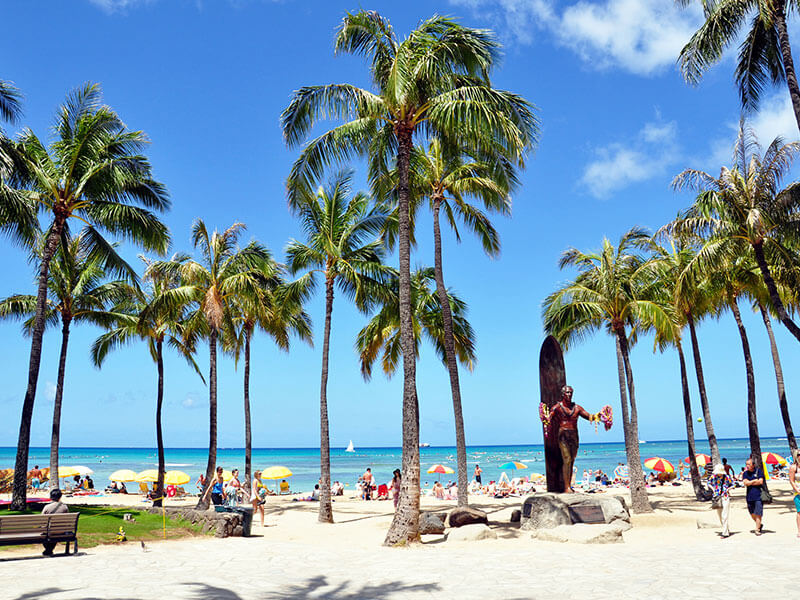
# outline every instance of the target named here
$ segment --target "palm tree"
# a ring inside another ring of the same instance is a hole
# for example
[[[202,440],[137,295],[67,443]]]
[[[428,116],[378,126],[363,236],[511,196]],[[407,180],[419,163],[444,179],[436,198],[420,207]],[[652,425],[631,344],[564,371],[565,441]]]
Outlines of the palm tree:
[[[31,199],[3,184],[3,180],[9,178],[14,166],[13,142],[6,137],[4,130],[0,126],[0,231],[26,246],[34,245],[38,231],[37,206]],[[0,80],[0,119],[12,123],[16,123],[21,115],[22,109],[21,104],[22,96],[18,89],[8,81]]]
[[[288,351],[291,333],[297,335],[300,339],[312,343],[311,319],[303,309],[303,304],[310,282],[303,279],[289,283],[285,281],[285,267],[276,262],[270,255],[261,266],[263,273],[256,280],[256,286],[243,290],[236,296],[234,321],[238,327],[236,334],[227,336],[227,348],[234,356],[237,362],[244,353],[244,375],[243,379],[245,428],[245,480],[244,487],[249,490],[251,482],[252,460],[252,442],[250,396],[250,371],[251,339],[257,327],[270,336],[281,350]]]
[[[324,274],[326,295],[320,391],[320,453],[321,465],[319,511],[318,520],[324,523],[333,523],[333,517],[330,490],[330,457],[327,391],[330,336],[334,295],[336,287],[346,296],[351,298],[360,310],[367,311],[379,297],[383,280],[390,270],[382,264],[384,246],[377,237],[387,218],[385,207],[373,204],[368,196],[362,192],[351,194],[352,172],[342,171],[332,177],[327,187],[320,187],[317,192],[298,199],[298,215],[306,237],[306,243],[291,239],[286,250],[288,267],[293,274],[303,270]]]
[[[545,330],[554,336],[567,348],[602,327],[615,338],[623,425],[627,457],[631,480],[630,486],[632,506],[635,512],[651,512],[640,461],[638,419],[633,373],[630,361],[628,332],[643,322],[661,331],[668,331],[671,321],[671,314],[663,305],[648,298],[650,279],[645,258],[639,251],[649,246],[650,238],[642,228],[633,228],[622,236],[617,247],[605,238],[600,252],[585,253],[573,248],[564,252],[559,263],[561,268],[575,266],[579,272],[575,280],[548,296],[544,301],[543,310]]]
[[[71,324],[84,322],[102,326],[108,322],[109,316],[108,307],[122,297],[126,286],[123,281],[104,282],[105,272],[98,256],[90,256],[82,241],[82,235],[70,239],[65,239],[58,249],[51,264],[49,275],[47,311],[45,317],[46,325],[56,325],[60,320],[62,336],[54,403],[50,455],[50,489],[59,488],[58,476],[61,414],[68,347]],[[26,319],[24,325],[25,332],[29,334],[34,322],[36,297],[32,295],[14,295],[0,301],[0,318]],[[40,259],[43,243],[41,238],[34,254],[35,259]]]
[[[781,298],[771,271],[767,253],[775,263],[793,270],[794,266],[786,261],[793,253],[787,246],[787,240],[796,239],[797,221],[800,216],[800,183],[794,183],[780,190],[781,179],[789,172],[795,155],[800,149],[800,143],[784,144],[780,137],[774,139],[763,155],[753,132],[742,121],[734,151],[734,166],[730,169],[723,167],[719,177],[715,178],[704,171],[688,169],[679,174],[672,183],[675,189],[689,188],[700,192],[693,205],[681,218],[681,227],[713,242],[705,248],[706,260],[713,261],[712,253],[729,252],[728,245],[738,245],[740,240],[744,240],[752,247],[756,261],[768,291],[773,308],[781,321],[795,338],[800,342],[800,328],[789,315]]]
[[[24,130],[11,148],[13,167],[8,178],[0,181],[0,196],[23,198],[38,205],[51,219],[39,266],[37,299],[32,334],[28,380],[21,418],[14,477],[13,510],[25,509],[26,478],[31,423],[40,363],[45,319],[50,262],[63,235],[68,232],[70,219],[76,218],[87,224],[83,234],[83,242],[91,256],[97,256],[108,274],[135,277],[135,273],[117,254],[112,245],[103,236],[103,232],[123,237],[151,251],[164,253],[169,245],[169,232],[153,211],[162,212],[169,207],[168,194],[163,185],[153,179],[150,163],[141,153],[148,140],[142,132],[130,131],[111,108],[102,105],[98,85],[88,84],[70,94],[58,114],[55,127],[56,139],[48,149],[32,131]]]
[[[13,123],[17,121],[21,114],[22,108],[21,104],[22,96],[18,88],[16,88],[10,81],[0,80],[0,118],[6,121]]]
[[[399,310],[397,293],[399,285],[397,276],[393,275],[389,283],[391,294],[382,304],[380,309],[357,335],[356,347],[361,363],[361,373],[366,380],[371,379],[373,363],[380,358],[380,364],[385,375],[390,378],[398,368],[401,358]],[[412,309],[415,343],[415,351],[418,357],[423,334],[431,342],[446,368],[443,314],[438,294],[431,290],[431,284],[435,282],[434,269],[424,268],[412,272]],[[466,303],[453,293],[448,291],[447,295],[453,319],[454,349],[459,362],[471,371],[475,363],[475,332],[466,317],[467,308]]]
[[[211,482],[216,464],[217,444],[217,350],[219,337],[225,332],[229,334],[235,330],[234,318],[237,298],[257,287],[268,267],[271,256],[265,248],[255,241],[240,249],[237,242],[246,225],[237,222],[221,233],[209,232],[203,220],[197,218],[192,227],[192,241],[195,248],[200,250],[202,263],[183,255],[170,261],[153,262],[146,272],[152,277],[182,282],[179,286],[164,291],[145,314],[150,319],[149,310],[156,311],[174,309],[190,301],[196,303],[197,307],[187,319],[187,329],[195,335],[207,335],[209,344],[209,453],[206,471],[206,485],[201,493],[197,508],[206,509],[209,503],[204,498],[207,487]]]
[[[404,364],[402,481],[400,501],[384,543],[390,545],[419,540],[419,418],[410,297],[410,207],[409,168],[415,134],[446,139],[459,138],[466,149],[489,155],[502,152],[511,161],[522,165],[526,151],[535,143],[539,125],[530,104],[517,95],[493,88],[488,78],[499,48],[489,31],[466,28],[445,17],[435,16],[422,22],[404,39],[399,41],[389,21],[372,10],[346,14],[336,34],[335,52],[360,55],[368,61],[374,92],[346,84],[307,86],[298,90],[282,116],[283,133],[290,147],[302,143],[320,118],[328,116],[346,121],[307,143],[292,168],[289,180],[289,200],[292,207],[314,185],[329,164],[345,162],[355,155],[369,157],[369,176],[373,182],[389,170],[389,163],[394,161],[397,173],[400,322]]]
[[[763,89],[770,84],[776,85],[786,82],[796,119],[800,129],[800,91],[792,55],[786,18],[790,9],[797,9],[797,4],[792,0],[700,0],[705,12],[705,22],[682,49],[678,60],[684,79],[693,84],[697,84],[706,70],[721,59],[729,45],[740,38],[746,22],[750,21],[750,29],[740,46],[735,76],[743,108],[748,111],[757,111]],[[693,0],[676,0],[680,5],[694,4]]]
[[[145,273],[145,287],[127,286],[125,300],[115,306],[112,315],[113,319],[107,326],[108,330],[95,341],[91,349],[92,361],[99,369],[111,351],[136,340],[145,341],[157,369],[156,429],[158,460],[158,477],[156,483],[154,506],[161,506],[164,493],[165,455],[162,424],[162,415],[164,384],[163,352],[165,343],[180,353],[194,370],[203,378],[193,358],[196,340],[191,330],[186,325],[191,297],[183,291],[183,303],[174,298],[169,302],[162,302],[164,294],[177,292],[181,282],[173,276],[159,274],[148,268]],[[153,262],[141,257],[147,267],[151,266]],[[173,260],[181,260],[177,255]]]

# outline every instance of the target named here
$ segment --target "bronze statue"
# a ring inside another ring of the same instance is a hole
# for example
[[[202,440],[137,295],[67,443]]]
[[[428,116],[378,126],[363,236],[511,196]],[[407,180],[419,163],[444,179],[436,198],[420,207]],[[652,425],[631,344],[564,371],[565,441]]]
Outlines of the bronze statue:
[[[582,406],[572,403],[573,390],[572,386],[564,385],[561,391],[561,399],[551,410],[551,422],[557,429],[557,440],[562,459],[562,476],[564,483],[564,492],[572,491],[572,478],[574,461],[578,451],[579,441],[577,423],[579,416],[592,422],[593,418]]]

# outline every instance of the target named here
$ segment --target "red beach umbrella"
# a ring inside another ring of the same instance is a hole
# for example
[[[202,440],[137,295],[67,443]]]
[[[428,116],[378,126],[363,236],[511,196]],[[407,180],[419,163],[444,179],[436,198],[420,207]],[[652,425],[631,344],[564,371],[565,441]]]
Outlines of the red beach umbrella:
[[[644,464],[645,468],[661,472],[674,472],[674,466],[670,462],[665,459],[658,457],[653,457],[645,460]]]

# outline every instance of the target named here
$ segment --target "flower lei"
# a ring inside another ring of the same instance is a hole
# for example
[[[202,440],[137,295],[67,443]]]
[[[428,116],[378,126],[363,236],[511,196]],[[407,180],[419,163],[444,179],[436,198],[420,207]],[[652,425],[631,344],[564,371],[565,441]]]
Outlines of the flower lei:
[[[590,421],[594,423],[596,432],[597,434],[598,422],[602,422],[606,431],[610,430],[613,424],[613,412],[611,406],[606,405],[601,408],[600,412],[590,415]]]
[[[549,426],[551,422],[551,412],[549,407],[544,403],[540,403],[539,408],[539,412],[540,420],[542,421],[544,430],[544,435],[546,438],[549,434]]]

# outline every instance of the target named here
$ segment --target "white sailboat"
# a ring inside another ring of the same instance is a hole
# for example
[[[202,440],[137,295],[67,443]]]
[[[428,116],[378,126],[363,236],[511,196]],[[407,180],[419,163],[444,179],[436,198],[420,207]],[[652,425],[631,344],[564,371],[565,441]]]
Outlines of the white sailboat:
[[[352,439],[350,440],[348,445],[345,451],[347,452],[351,452],[351,453],[355,452]]]

